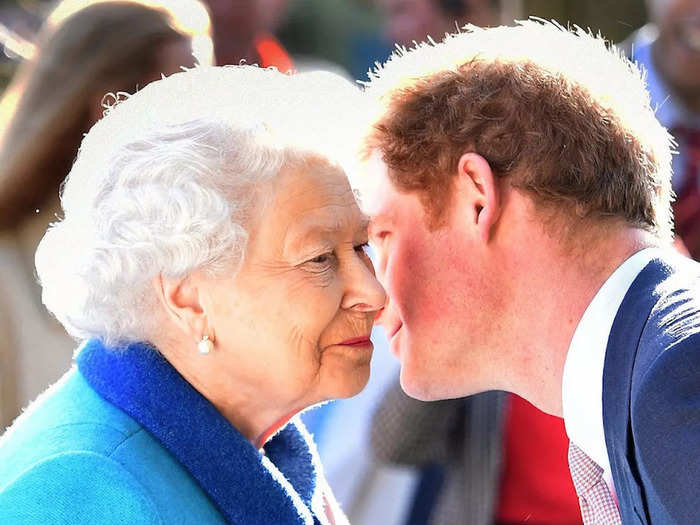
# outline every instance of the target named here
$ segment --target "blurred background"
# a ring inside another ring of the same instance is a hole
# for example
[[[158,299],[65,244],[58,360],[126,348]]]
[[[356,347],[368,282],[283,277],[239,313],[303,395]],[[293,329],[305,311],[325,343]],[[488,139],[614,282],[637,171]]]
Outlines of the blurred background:
[[[650,13],[657,23],[693,10],[694,23],[683,25],[683,46],[694,48],[700,58],[700,0],[136,0],[141,6],[167,4],[166,10],[153,13],[104,8],[81,13],[82,19],[68,16],[92,4],[109,0],[66,0],[60,4],[43,0],[0,0],[0,8],[0,374],[0,433],[29,402],[68,369],[75,344],[43,309],[32,263],[35,247],[58,209],[58,187],[67,173],[83,133],[102,115],[104,92],[132,92],[158,77],[193,64],[192,52],[200,63],[237,64],[242,61],[289,70],[325,69],[361,81],[373,65],[386,59],[396,44],[409,45],[430,35],[436,40],[468,22],[484,26],[503,25],[532,16],[589,29],[621,44],[628,54],[652,41],[655,33],[636,31],[647,23]],[[381,330],[375,331],[372,375],[368,387],[356,398],[334,402],[306,412],[303,416],[317,443],[330,484],[352,523],[357,525],[560,524],[580,523],[580,514],[566,464],[567,441],[561,420],[543,415],[517,397],[493,392],[467,399],[427,404],[406,398],[398,387],[398,365],[388,351]],[[666,82],[681,96],[678,110],[661,122],[675,133],[681,148],[700,153],[700,66],[668,61],[652,98],[659,105],[667,100]],[[700,161],[676,168],[690,174],[686,242],[692,254],[700,257],[700,194],[695,183]],[[673,56],[672,40],[667,46],[658,56]]]
[[[260,27],[275,34],[292,57],[299,57],[302,63],[320,61],[343,68],[353,78],[362,79],[374,61],[386,58],[395,40],[422,39],[421,30],[439,39],[441,22],[421,4],[429,3],[417,0],[219,0],[211,3],[243,4],[254,10],[253,4],[260,4]],[[510,24],[513,19],[535,16],[588,27],[614,41],[622,40],[635,29],[643,25],[646,19],[645,2],[641,0],[469,0],[464,1],[442,1],[462,21],[470,21],[483,25]],[[45,0],[3,0],[0,4],[0,36],[4,42],[0,73],[0,86],[7,85],[18,63],[26,52],[23,42],[32,40],[53,3]],[[447,23],[447,28],[455,28],[453,19]],[[462,3],[468,7],[460,13]]]

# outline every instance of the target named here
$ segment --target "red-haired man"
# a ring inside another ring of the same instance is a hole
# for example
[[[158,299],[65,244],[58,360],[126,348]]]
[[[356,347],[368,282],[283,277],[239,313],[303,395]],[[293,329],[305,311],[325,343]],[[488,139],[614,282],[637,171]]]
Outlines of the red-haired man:
[[[378,253],[377,273],[391,297],[380,319],[400,360],[402,386],[409,395],[425,400],[459,397],[494,389],[515,392],[546,412],[563,417],[571,443],[569,460],[585,523],[696,523],[700,476],[700,335],[699,265],[672,251],[669,135],[654,117],[640,72],[601,40],[582,31],[570,32],[551,24],[529,21],[513,27],[467,29],[435,45],[424,45],[392,57],[370,80],[366,95],[379,103],[377,116],[363,143],[368,172],[356,182],[372,220],[369,233]]]

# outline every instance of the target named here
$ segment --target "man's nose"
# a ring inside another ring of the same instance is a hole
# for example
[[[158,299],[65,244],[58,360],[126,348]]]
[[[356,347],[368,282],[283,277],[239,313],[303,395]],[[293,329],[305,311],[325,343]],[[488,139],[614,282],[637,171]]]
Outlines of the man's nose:
[[[381,309],[377,311],[375,315],[374,322],[376,325],[380,325],[384,326],[385,324],[390,306],[390,298],[388,294],[386,294],[386,298],[384,304],[384,305]]]

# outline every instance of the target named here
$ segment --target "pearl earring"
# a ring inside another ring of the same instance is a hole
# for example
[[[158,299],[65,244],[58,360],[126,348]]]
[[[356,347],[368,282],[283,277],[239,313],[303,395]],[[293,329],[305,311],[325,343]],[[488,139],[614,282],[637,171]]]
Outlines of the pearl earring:
[[[197,348],[200,354],[205,355],[209,354],[213,349],[213,342],[210,340],[208,335],[203,335],[201,340],[197,344]]]

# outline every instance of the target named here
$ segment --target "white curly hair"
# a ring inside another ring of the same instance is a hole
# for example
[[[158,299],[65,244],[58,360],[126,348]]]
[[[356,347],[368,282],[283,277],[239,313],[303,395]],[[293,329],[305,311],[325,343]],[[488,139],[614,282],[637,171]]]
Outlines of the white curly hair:
[[[74,165],[65,182],[61,198],[64,218],[50,227],[36,252],[36,268],[43,290],[42,301],[74,338],[100,338],[108,344],[150,339],[158,328],[157,300],[150,287],[153,276],[184,276],[196,269],[235,272],[242,261],[250,232],[245,229],[253,208],[259,208],[273,181],[284,167],[298,164],[313,156],[347,169],[347,142],[359,116],[360,90],[339,76],[318,72],[291,76],[252,66],[198,67],[155,82],[105,111],[106,115],[86,134]]]

